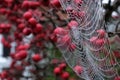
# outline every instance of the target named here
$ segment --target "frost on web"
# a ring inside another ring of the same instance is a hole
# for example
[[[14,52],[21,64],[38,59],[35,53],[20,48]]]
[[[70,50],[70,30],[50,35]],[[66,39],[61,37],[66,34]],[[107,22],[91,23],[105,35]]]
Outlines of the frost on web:
[[[103,15],[101,0],[60,0],[62,7],[67,13],[68,15],[71,19],[72,20],[68,23],[67,28],[64,29],[59,27],[54,32],[57,36],[57,41],[56,43],[61,52],[62,52],[65,59],[69,66],[75,71],[78,76],[86,80],[107,80],[105,79],[111,80],[109,79],[113,80],[115,76],[119,76],[118,75],[119,62],[117,61],[109,43],[109,39],[104,29],[102,28],[105,26],[104,19],[104,13]]]

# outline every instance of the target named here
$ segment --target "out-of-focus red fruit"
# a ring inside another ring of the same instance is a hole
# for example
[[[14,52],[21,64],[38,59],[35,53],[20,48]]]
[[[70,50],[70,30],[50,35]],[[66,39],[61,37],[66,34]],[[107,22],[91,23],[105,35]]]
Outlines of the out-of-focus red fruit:
[[[57,36],[53,34],[51,34],[50,37],[51,40],[55,42],[57,41]]]
[[[120,80],[120,76],[118,76],[113,79],[115,80]]]
[[[39,62],[41,60],[41,56],[39,54],[35,54],[32,56],[32,60],[35,62]]]
[[[72,43],[71,43],[69,47],[70,52],[71,51],[74,51],[76,49],[76,45]]]
[[[61,74],[61,70],[60,67],[55,67],[54,70],[54,74],[57,75]]]
[[[17,61],[13,60],[10,65],[10,68],[14,68],[14,67],[16,63],[16,62]]]
[[[26,58],[27,56],[27,51],[23,50],[21,51],[19,51],[19,52],[15,54],[15,59],[20,60],[22,60]]]
[[[57,8],[61,7],[59,0],[50,0],[50,4],[54,7],[58,7]]]
[[[10,48],[11,46],[9,42],[4,39],[6,38],[2,38],[2,42],[4,46]]]
[[[36,24],[35,31],[36,32],[38,33],[42,31],[43,27],[41,24]]]
[[[67,45],[71,43],[71,40],[69,35],[64,35],[66,36],[62,37],[61,43],[67,43],[64,45]]]
[[[81,5],[83,2],[83,0],[74,0],[75,3]]]
[[[29,1],[29,5],[31,8],[35,8],[39,6],[41,4],[39,2],[35,1]]]
[[[7,71],[3,71],[1,74],[1,78],[3,79],[8,77],[8,72]]]
[[[15,66],[13,67],[20,71],[24,70],[24,67],[20,65]]]
[[[7,80],[14,80],[12,79],[14,78],[11,77],[7,78]]]
[[[61,63],[59,66],[61,70],[65,69],[67,65],[65,64],[67,63]]]
[[[20,40],[21,42],[22,38],[22,33],[15,32],[14,35],[16,40]]]
[[[95,45],[95,43],[97,39],[98,38],[94,36],[92,37],[91,37],[89,41],[94,45]]]
[[[63,80],[64,78],[65,80],[69,78],[69,76],[70,76],[68,72],[63,72],[61,76]]]
[[[30,33],[32,32],[31,28],[24,28],[23,30],[23,34],[26,35],[32,34]]]
[[[77,74],[81,74],[83,70],[84,69],[80,66],[76,65],[74,68],[74,70]]]
[[[117,64],[116,63],[115,59],[111,59],[113,60],[110,60],[111,65]]]
[[[118,51],[113,51],[114,54],[116,58],[120,58],[120,52]]]
[[[15,57],[15,53],[10,53],[10,56],[13,60]]]
[[[19,45],[17,48],[17,50],[26,50],[31,46],[28,44],[24,44],[26,45]]]
[[[23,8],[29,8],[29,1],[25,0],[24,2],[23,0],[22,7]]]
[[[32,13],[29,11],[28,11],[24,13],[23,16],[24,18],[28,20],[29,19],[32,17]]]
[[[74,20],[70,21],[68,24],[68,28],[70,29],[78,27],[78,22]]]
[[[6,8],[0,8],[0,13],[5,14],[6,12]]]
[[[14,1],[12,0],[3,0],[8,3],[12,3]]]
[[[105,30],[101,29],[97,30],[98,33],[100,38],[103,38],[104,37],[106,33]]]
[[[97,47],[98,46],[102,46],[104,44],[105,40],[103,39],[97,39],[96,42]]]
[[[32,17],[33,18],[31,18],[27,21],[32,25],[36,25],[37,23],[36,19]]]
[[[63,28],[59,27],[57,27],[54,31],[55,36],[56,35],[65,34],[66,32]]]
[[[23,23],[22,23],[18,25],[18,29],[23,30],[25,28],[25,24]]]

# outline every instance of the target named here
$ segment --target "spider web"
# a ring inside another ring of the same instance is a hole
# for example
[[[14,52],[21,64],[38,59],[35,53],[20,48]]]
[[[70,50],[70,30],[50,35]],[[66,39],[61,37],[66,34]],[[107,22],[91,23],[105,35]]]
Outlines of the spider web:
[[[100,80],[111,79],[113,80],[115,76],[118,76],[117,67],[119,67],[119,63],[116,59],[111,49],[108,36],[107,35],[103,28],[105,25],[104,20],[104,16],[102,7],[101,0],[59,0],[61,4],[63,9],[67,12],[68,15],[71,19],[71,21],[75,21],[79,24],[75,25],[73,25],[71,29],[65,29],[62,33],[57,35],[57,43],[56,43],[61,52],[62,52],[65,59],[69,66],[75,71],[78,76],[86,80]],[[77,72],[75,69],[76,66],[78,66],[82,67],[82,72]],[[104,34],[104,35],[101,33],[102,31]]]

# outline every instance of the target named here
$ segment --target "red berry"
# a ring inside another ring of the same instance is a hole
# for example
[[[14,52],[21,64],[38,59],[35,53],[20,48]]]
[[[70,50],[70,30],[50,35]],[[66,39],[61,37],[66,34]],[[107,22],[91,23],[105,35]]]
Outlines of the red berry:
[[[32,13],[29,11],[28,11],[24,13],[23,16],[24,18],[28,20],[29,19],[32,17]]]
[[[120,58],[120,52],[118,51],[113,51],[114,54],[116,58]]]
[[[63,72],[61,77],[66,80],[67,79],[68,79],[70,75],[69,74],[68,72]]]
[[[78,26],[78,22],[73,20],[69,22],[68,25],[69,30],[70,29],[74,28]]]
[[[35,54],[32,56],[32,60],[35,62],[39,62],[41,60],[41,56],[39,54]]]
[[[65,64],[67,63],[61,63],[59,66],[61,70],[65,69],[67,65]]]
[[[29,6],[33,8],[35,8],[39,6],[41,4],[39,2],[31,1],[29,1]]]
[[[66,32],[63,28],[59,27],[57,27],[54,31],[55,36],[56,35],[65,34]]]
[[[99,37],[102,38],[104,37],[106,33],[105,30],[101,29],[97,30]]]
[[[120,76],[118,76],[113,79],[115,80],[120,80]]]
[[[32,32],[31,28],[25,28],[24,27],[23,32],[24,35],[28,35]]]
[[[32,25],[36,25],[37,23],[36,19],[34,18],[30,18],[28,22]]]
[[[43,28],[44,27],[40,24],[36,24],[35,31],[37,33],[41,32]]]
[[[83,2],[83,0],[74,0],[75,3],[81,5]]]
[[[59,7],[61,6],[59,0],[50,0],[50,4],[54,7],[60,8]]]
[[[58,75],[62,72],[61,71],[60,67],[56,67],[55,69],[54,67],[54,74]]]
[[[98,38],[94,36],[90,38],[90,42],[92,43],[96,41],[97,39]]]
[[[23,30],[25,28],[25,24],[22,23],[18,25],[18,29]]]
[[[23,1],[22,6],[24,8],[29,8],[29,1]]]
[[[62,37],[61,43],[65,42],[67,46],[69,43],[70,45],[71,40],[69,35],[66,35]]]
[[[98,46],[102,46],[104,44],[105,40],[103,39],[97,39],[96,42],[97,47]]]
[[[3,71],[1,74],[1,78],[4,79],[8,77],[8,72],[7,71]]]
[[[76,45],[73,43],[71,43],[69,47],[70,52],[71,51],[74,51],[76,49]]]
[[[74,71],[79,74],[81,74],[83,70],[84,69],[80,66],[76,65],[74,68]]]
[[[20,60],[22,60],[26,58],[27,56],[27,51],[23,50],[21,51],[19,51],[19,52],[15,54],[15,59]]]

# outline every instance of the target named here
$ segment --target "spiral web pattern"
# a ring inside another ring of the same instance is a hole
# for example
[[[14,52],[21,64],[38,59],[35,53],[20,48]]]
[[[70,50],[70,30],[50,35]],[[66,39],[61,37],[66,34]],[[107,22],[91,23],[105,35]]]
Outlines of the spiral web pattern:
[[[109,39],[103,28],[105,26],[103,16],[104,16],[103,14],[101,0],[60,0],[60,2],[64,10],[66,11],[70,18],[78,23],[77,25],[73,25],[71,29],[67,29],[61,32],[61,34],[58,34],[57,37],[57,45],[61,52],[62,52],[65,59],[69,66],[75,71],[78,76],[86,80],[104,80],[108,79],[109,80],[113,80],[115,76],[116,76],[120,75],[118,73],[119,63],[112,51],[110,46]],[[77,65],[77,70],[76,68]]]

